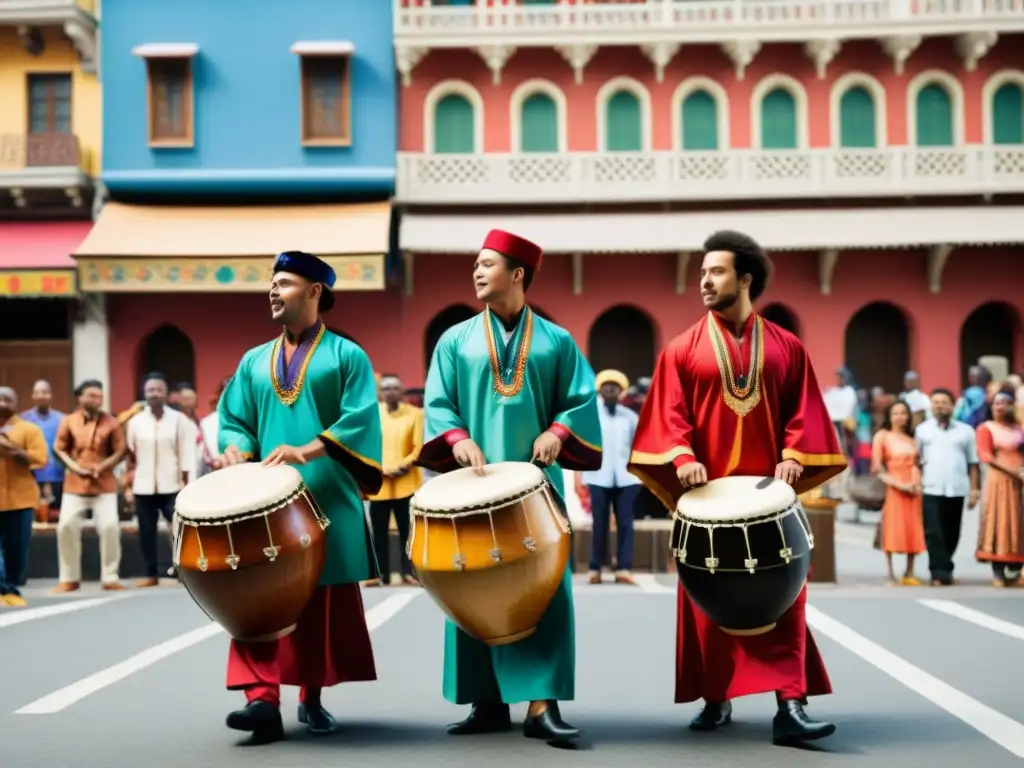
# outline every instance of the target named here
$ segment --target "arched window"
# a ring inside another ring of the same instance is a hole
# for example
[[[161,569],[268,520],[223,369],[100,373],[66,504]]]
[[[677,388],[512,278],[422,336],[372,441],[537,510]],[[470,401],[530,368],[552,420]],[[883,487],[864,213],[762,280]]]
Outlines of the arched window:
[[[920,89],[917,94],[915,103],[916,115],[916,144],[923,147],[934,146],[954,146],[954,123],[953,104],[949,93],[943,85],[933,82]]]
[[[438,153],[471,153],[477,151],[475,139],[475,117],[473,104],[464,95],[452,93],[445,96],[437,102],[434,111],[434,143],[433,152]]]
[[[796,149],[798,145],[798,112],[795,97],[784,87],[777,87],[765,95],[761,102],[761,147],[765,149]]]
[[[845,91],[841,97],[839,109],[840,131],[840,145],[845,148],[868,148],[877,146],[878,138],[876,134],[876,107],[873,95],[863,86],[853,86]]]
[[[605,150],[610,152],[619,151],[634,152],[643,150],[643,125],[640,99],[631,91],[623,89],[616,92],[605,102],[606,143]]]
[[[545,93],[533,93],[522,102],[520,118],[520,152],[556,152],[558,148],[559,119],[557,106],[554,100]]]
[[[993,144],[1024,144],[1024,90],[1018,82],[1007,82],[998,88],[992,98],[992,128]]]
[[[682,113],[681,118],[682,131],[681,144],[685,151],[718,150],[718,104],[713,95],[704,90],[697,90],[687,96],[681,106]]]

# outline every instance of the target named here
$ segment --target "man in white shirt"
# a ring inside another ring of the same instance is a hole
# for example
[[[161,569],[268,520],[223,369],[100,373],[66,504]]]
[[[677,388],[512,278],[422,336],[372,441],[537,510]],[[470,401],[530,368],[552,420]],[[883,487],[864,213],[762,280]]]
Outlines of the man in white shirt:
[[[922,469],[923,510],[926,543],[933,586],[953,585],[954,555],[960,538],[965,496],[969,507],[974,508],[979,501],[980,489],[979,458],[977,452],[975,430],[966,423],[953,419],[954,395],[947,389],[935,389],[931,397],[931,409],[933,416],[914,431]]]
[[[596,385],[602,401],[598,408],[602,433],[602,465],[600,469],[583,473],[583,482],[587,484],[590,494],[593,524],[592,533],[592,551],[590,563],[590,584],[600,583],[603,563],[605,558],[611,511],[614,506],[617,540],[617,567],[615,582],[622,584],[635,584],[631,571],[633,563],[635,505],[642,486],[639,479],[626,470],[638,421],[638,414],[618,401],[630,382],[623,373],[613,370],[605,370],[596,375]]]
[[[914,371],[908,371],[904,377],[904,389],[899,398],[907,405],[911,412],[913,425],[915,428],[932,415],[930,398],[920,390],[920,376]]]
[[[195,474],[197,459],[196,452],[198,428],[191,419],[167,405],[168,384],[162,375],[154,373],[147,376],[143,385],[146,408],[131,418],[126,428],[132,492],[138,524],[138,533],[145,566],[145,577],[136,584],[142,588],[157,586],[159,582],[157,556],[157,529],[160,516],[172,525],[175,497]]]

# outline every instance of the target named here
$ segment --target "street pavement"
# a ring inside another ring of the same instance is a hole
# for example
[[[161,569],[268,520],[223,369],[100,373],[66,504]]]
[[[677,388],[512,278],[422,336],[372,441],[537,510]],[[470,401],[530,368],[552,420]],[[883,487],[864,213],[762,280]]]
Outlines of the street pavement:
[[[987,569],[970,558],[977,518],[966,516],[956,587],[893,588],[885,586],[883,556],[870,548],[872,526],[840,522],[836,540],[841,583],[811,587],[809,619],[833,680],[835,695],[811,700],[809,712],[838,724],[837,734],[805,750],[771,746],[772,696],[756,696],[734,703],[734,725],[712,734],[690,733],[685,726],[698,705],[673,705],[674,581],[670,575],[644,577],[639,588],[576,584],[577,698],[561,707],[565,718],[585,731],[576,749],[566,750],[527,740],[516,732],[480,737],[447,737],[443,726],[466,713],[441,698],[442,613],[421,590],[395,587],[363,590],[380,679],[328,690],[323,699],[343,728],[331,737],[312,737],[295,720],[296,690],[284,689],[287,741],[265,746],[249,746],[244,735],[225,729],[224,716],[244,699],[223,689],[228,640],[177,585],[111,596],[90,586],[74,597],[48,597],[49,584],[33,583],[26,593],[30,607],[0,609],[0,766],[7,768],[256,767],[383,766],[514,768],[541,765],[596,768],[704,765],[756,765],[768,768],[883,766],[890,768],[1021,765],[1024,746],[1024,590],[998,590],[989,586]]]

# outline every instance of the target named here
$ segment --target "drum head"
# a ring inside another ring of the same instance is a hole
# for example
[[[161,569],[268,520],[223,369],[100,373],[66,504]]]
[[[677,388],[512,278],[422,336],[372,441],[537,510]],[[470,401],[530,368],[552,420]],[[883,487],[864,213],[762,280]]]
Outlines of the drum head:
[[[199,522],[252,513],[289,499],[303,484],[302,476],[295,467],[288,465],[266,467],[259,463],[245,463],[227,467],[205,475],[181,490],[176,497],[175,508],[178,515],[183,519]]]
[[[522,495],[542,484],[545,478],[543,470],[531,463],[523,462],[501,462],[485,465],[483,476],[478,475],[473,468],[464,468],[431,478],[415,493],[411,501],[412,506],[422,511],[443,513],[488,506],[495,503]]]
[[[784,511],[797,501],[797,496],[793,488],[783,480],[754,476],[731,476],[710,481],[707,485],[692,490],[682,495],[677,504],[677,516],[697,522],[719,523],[731,523]]]

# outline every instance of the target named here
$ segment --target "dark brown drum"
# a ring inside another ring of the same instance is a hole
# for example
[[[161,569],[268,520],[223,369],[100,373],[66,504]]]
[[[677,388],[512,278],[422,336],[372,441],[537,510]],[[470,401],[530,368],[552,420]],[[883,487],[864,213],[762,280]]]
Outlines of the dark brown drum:
[[[322,514],[295,467],[284,465],[269,468],[254,463],[231,466],[207,475],[184,488],[177,496],[175,507],[177,530],[174,545],[174,562],[182,582],[199,607],[235,639],[255,642],[275,640],[291,633],[317,586],[325,560],[327,518]]]

